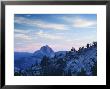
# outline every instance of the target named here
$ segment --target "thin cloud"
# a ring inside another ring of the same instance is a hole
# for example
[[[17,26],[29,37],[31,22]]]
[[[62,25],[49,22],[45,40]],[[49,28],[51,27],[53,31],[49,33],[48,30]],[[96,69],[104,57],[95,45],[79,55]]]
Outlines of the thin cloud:
[[[47,29],[60,30],[66,30],[66,29],[65,25],[61,24],[57,24],[49,23],[39,22],[41,23],[35,24],[40,28]]]
[[[61,18],[66,21],[68,22],[66,23],[69,23],[72,27],[79,28],[96,28],[96,24],[97,24],[96,20],[93,20],[87,19],[80,17],[73,17],[75,18],[71,17],[65,17],[67,16]]]
[[[63,39],[61,36],[50,34],[45,33],[41,30],[38,32],[36,32],[36,35],[40,37],[52,40],[56,40]]]
[[[25,34],[15,34],[15,38],[20,39],[29,40],[33,39],[31,37]]]
[[[15,34],[16,33],[20,33],[23,34],[31,32],[29,31],[31,30],[27,30],[19,29],[14,29]]]
[[[92,20],[82,19],[83,18],[78,18],[73,21],[73,25],[74,27],[83,28],[88,28],[92,27],[92,28],[96,25],[96,21]]]
[[[66,28],[66,25],[62,24],[52,23],[42,21],[38,19],[34,20],[35,19],[30,19],[23,17],[15,17],[14,22],[20,24],[24,24],[32,26],[36,26],[36,27],[44,29],[57,30],[66,30],[67,26]]]

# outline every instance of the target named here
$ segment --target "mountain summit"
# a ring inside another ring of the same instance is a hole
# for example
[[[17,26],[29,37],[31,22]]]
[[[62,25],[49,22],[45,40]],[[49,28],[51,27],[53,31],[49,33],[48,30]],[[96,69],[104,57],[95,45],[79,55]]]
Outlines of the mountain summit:
[[[46,56],[50,58],[54,57],[54,55],[55,55],[53,50],[51,49],[53,48],[51,48],[47,45],[43,46],[40,48],[40,50],[35,51],[33,55],[38,57],[41,58],[44,56]]]

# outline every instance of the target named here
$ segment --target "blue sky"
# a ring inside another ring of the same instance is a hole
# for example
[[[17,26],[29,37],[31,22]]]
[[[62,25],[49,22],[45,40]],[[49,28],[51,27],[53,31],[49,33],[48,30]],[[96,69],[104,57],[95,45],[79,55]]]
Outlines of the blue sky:
[[[96,14],[15,14],[14,17],[14,47],[15,51],[24,52],[33,52],[40,49],[40,47],[45,46],[43,45],[48,45],[55,51],[62,51],[69,50],[73,47],[75,47],[77,49],[82,46],[84,46],[88,43],[92,43],[93,41],[97,41],[97,18]]]

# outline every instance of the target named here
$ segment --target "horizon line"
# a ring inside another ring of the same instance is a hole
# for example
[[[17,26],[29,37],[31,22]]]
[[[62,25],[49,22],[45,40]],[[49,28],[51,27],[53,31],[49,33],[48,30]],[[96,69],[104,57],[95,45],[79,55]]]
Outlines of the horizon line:
[[[53,50],[54,49],[53,48],[46,44],[47,45],[42,46],[37,50],[32,52],[24,51],[15,51],[13,52],[18,52],[29,53],[33,53],[41,49],[41,47],[47,46],[52,49],[54,52],[65,51],[69,51],[73,48],[75,48],[76,51],[78,51],[80,47],[82,47],[86,48],[86,45],[84,46],[77,47],[79,48],[77,50],[76,48],[72,46],[70,50],[61,50],[57,51]],[[94,41],[91,43],[86,43],[89,44],[93,45],[93,42],[97,42],[98,41]]]

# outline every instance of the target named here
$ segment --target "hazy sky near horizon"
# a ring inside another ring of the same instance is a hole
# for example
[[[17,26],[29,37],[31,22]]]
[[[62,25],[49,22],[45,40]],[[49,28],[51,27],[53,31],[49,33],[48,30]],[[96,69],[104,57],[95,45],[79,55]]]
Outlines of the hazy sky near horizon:
[[[15,14],[14,17],[14,51],[21,52],[33,52],[40,49],[40,47],[45,46],[43,45],[48,45],[55,51],[62,51],[69,50],[73,47],[75,47],[77,49],[82,46],[84,46],[88,43],[92,43],[93,41],[97,41],[97,15],[95,14]]]

